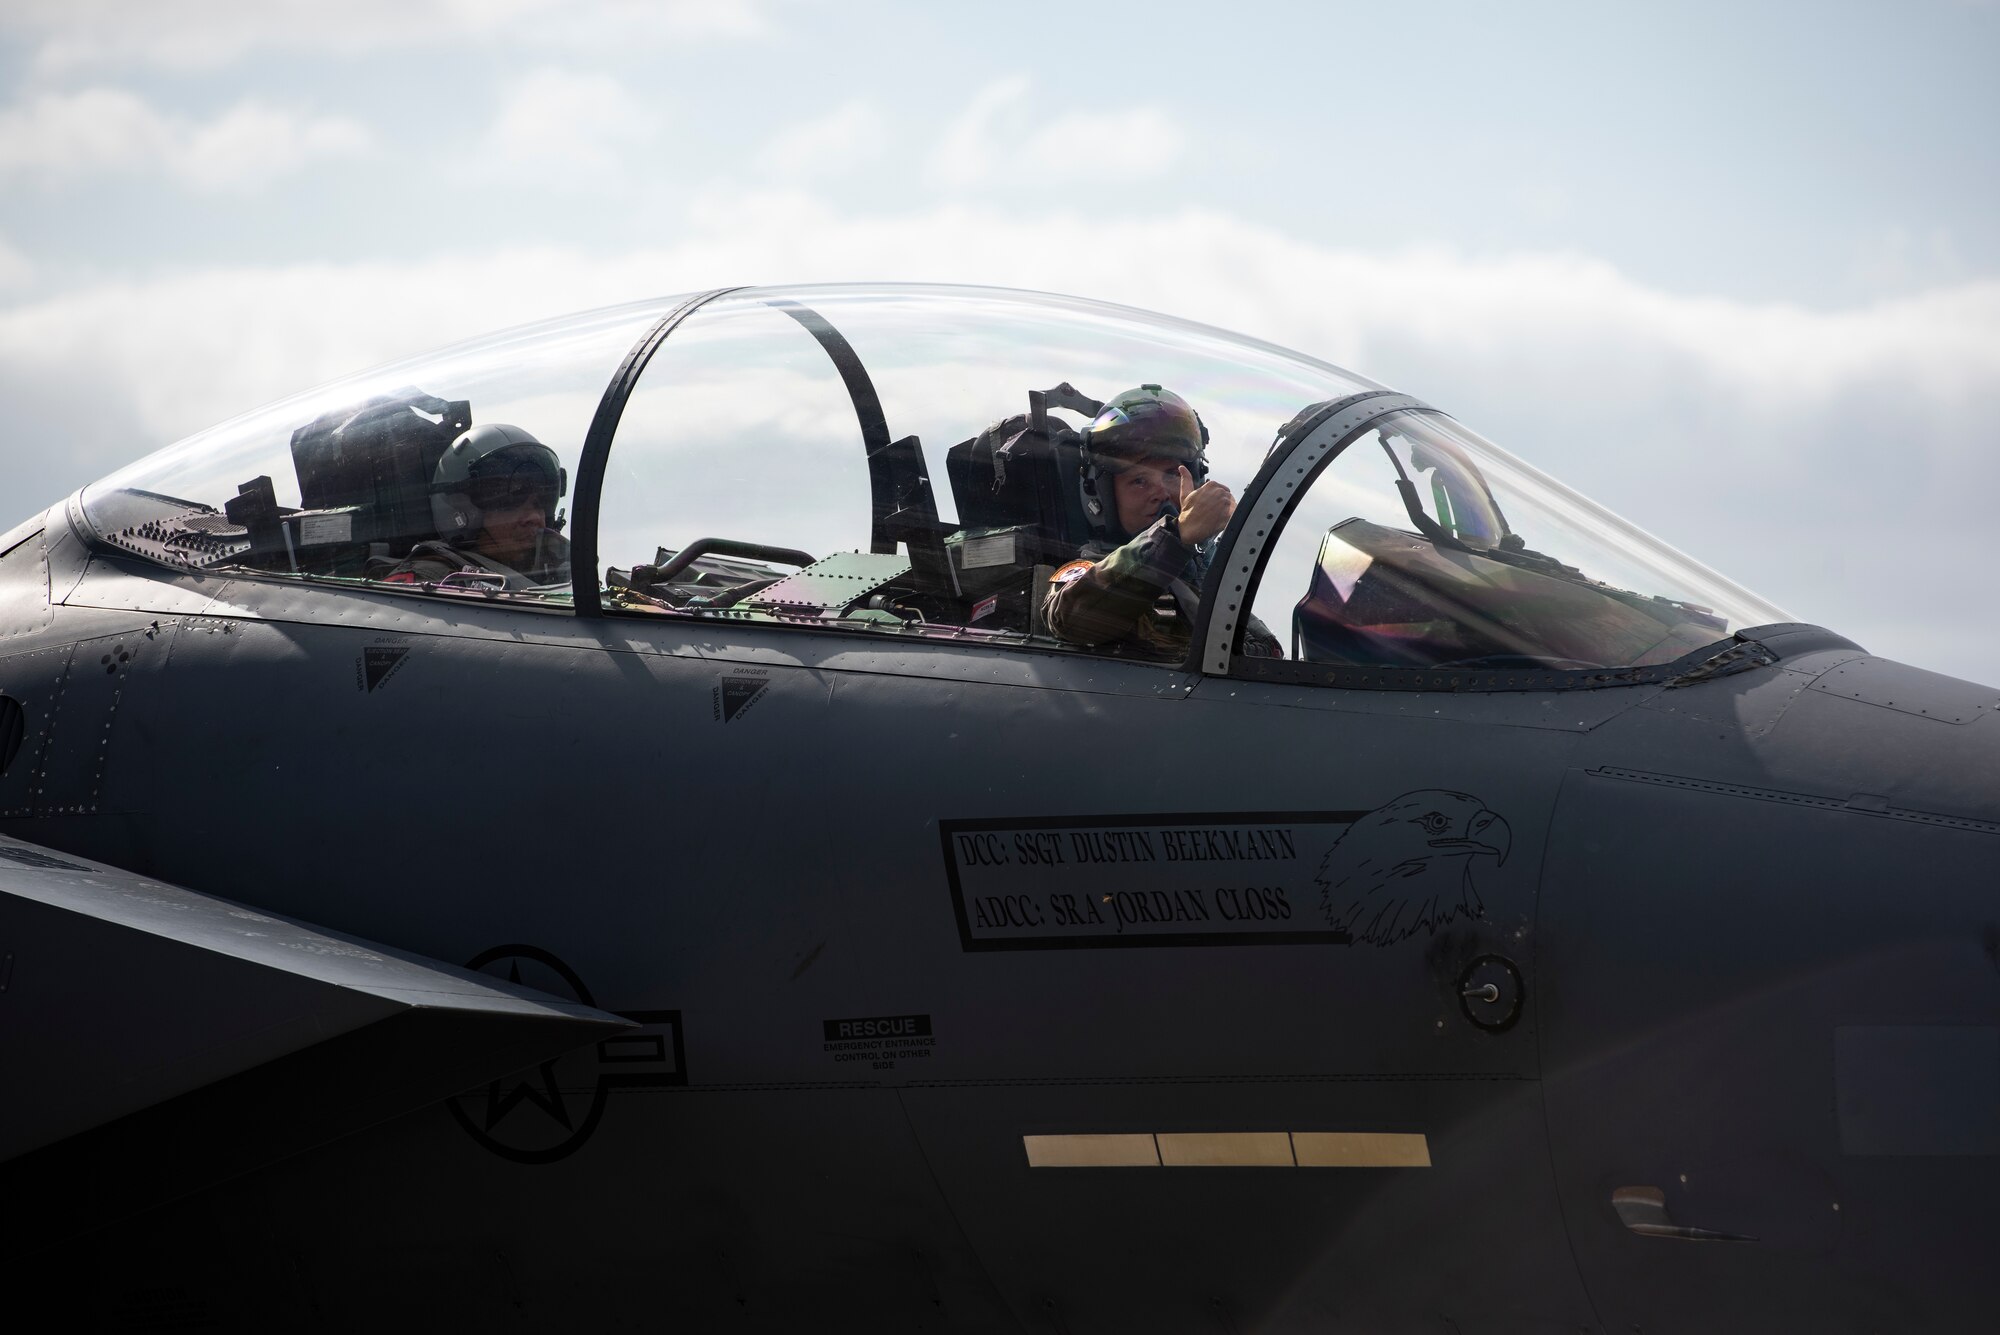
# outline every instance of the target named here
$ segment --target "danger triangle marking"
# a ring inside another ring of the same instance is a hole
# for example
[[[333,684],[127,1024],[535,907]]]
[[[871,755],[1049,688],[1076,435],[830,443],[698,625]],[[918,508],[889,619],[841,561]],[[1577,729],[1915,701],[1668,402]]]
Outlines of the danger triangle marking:
[[[370,648],[364,649],[363,656],[365,690],[372,693],[390,677],[402,663],[410,651],[405,648]]]
[[[727,723],[732,721],[767,688],[769,682],[759,681],[728,680],[721,683],[722,703],[722,721]]]

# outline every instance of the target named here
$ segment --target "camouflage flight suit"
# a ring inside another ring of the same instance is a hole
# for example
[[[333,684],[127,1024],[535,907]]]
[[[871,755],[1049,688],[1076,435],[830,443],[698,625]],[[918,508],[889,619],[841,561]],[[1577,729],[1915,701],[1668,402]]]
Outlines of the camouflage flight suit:
[[[1116,548],[1102,542],[1084,546],[1077,559],[1056,570],[1044,597],[1043,612],[1051,632],[1070,644],[1126,651],[1167,662],[1184,660],[1191,644],[1192,628],[1176,607],[1169,587],[1179,580],[1196,593],[1208,569],[1208,556],[1181,540],[1172,516],[1159,519],[1138,536]],[[1248,656],[1283,657],[1279,642],[1262,622],[1251,616],[1245,629],[1243,651]]]
[[[519,570],[469,550],[455,548],[442,541],[419,542],[401,562],[371,561],[368,578],[389,582],[409,584],[435,584],[463,572],[502,576],[507,591],[522,591],[539,585],[568,584],[571,578],[568,541],[553,530],[543,530],[533,558],[526,570]],[[472,587],[492,582],[469,577],[456,582]]]

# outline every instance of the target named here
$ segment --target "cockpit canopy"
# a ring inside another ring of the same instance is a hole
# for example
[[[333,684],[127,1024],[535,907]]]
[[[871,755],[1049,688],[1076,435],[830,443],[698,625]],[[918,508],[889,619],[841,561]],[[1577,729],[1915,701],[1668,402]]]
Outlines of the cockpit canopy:
[[[544,611],[700,620],[969,642],[1036,651],[1136,653],[1129,644],[1067,644],[1042,615],[1052,570],[1125,540],[1089,430],[1120,417],[1106,404],[1182,402],[1208,439],[1181,452],[1240,497],[1236,523],[1187,567],[1184,596],[1162,595],[1158,616],[1185,619],[1190,643],[1204,604],[1248,609],[1226,621],[1236,637],[1260,620],[1284,654],[1304,664],[1588,673],[1670,663],[1783,613],[1492,446],[1442,413],[1326,363],[1215,329],[1097,302],[993,289],[871,286],[744,289],[623,306],[518,329],[320,387],[172,445],[85,490],[82,508],[102,543],[172,566],[423,598],[481,598]]]

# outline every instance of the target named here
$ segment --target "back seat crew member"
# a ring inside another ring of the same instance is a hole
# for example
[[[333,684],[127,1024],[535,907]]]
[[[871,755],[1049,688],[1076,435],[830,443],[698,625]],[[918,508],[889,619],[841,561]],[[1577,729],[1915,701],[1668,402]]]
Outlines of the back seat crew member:
[[[430,502],[439,539],[417,544],[399,564],[372,577],[398,583],[435,583],[465,571],[502,576],[507,590],[570,582],[569,544],[551,524],[557,502],[566,492],[566,475],[553,451],[519,426],[495,423],[475,426],[460,435],[444,453],[435,471]]]
[[[1054,572],[1044,596],[1044,618],[1056,637],[1076,645],[1130,649],[1148,657],[1178,661],[1188,652],[1193,629],[1173,604],[1177,593],[1190,614],[1209,563],[1208,545],[1228,524],[1236,504],[1229,488],[1206,477],[1206,428],[1186,401],[1157,385],[1143,385],[1110,399],[1083,433],[1082,457],[1093,537],[1075,559]],[[1282,657],[1278,640],[1254,617],[1244,631],[1244,652],[1253,656]]]

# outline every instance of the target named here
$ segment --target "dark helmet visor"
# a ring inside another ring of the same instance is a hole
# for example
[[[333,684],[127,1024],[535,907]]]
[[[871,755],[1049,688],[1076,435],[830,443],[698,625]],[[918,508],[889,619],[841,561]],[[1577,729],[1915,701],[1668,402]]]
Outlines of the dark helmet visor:
[[[546,514],[552,514],[561,491],[561,469],[554,452],[539,444],[507,446],[486,455],[473,464],[466,485],[467,496],[482,510],[518,508],[532,502]]]
[[[1150,393],[1129,392],[1103,407],[1084,432],[1087,447],[1102,465],[1116,472],[1119,462],[1158,457],[1193,463],[1203,457],[1204,429],[1192,408],[1176,395],[1154,391]]]

